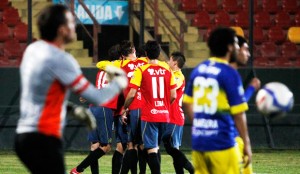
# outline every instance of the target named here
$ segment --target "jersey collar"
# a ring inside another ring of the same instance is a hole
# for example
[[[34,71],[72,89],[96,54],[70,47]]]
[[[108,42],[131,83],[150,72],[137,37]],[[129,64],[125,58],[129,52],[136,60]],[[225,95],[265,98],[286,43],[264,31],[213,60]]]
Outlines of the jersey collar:
[[[209,59],[209,60],[220,63],[229,64],[228,61],[217,57],[212,57],[210,58]]]

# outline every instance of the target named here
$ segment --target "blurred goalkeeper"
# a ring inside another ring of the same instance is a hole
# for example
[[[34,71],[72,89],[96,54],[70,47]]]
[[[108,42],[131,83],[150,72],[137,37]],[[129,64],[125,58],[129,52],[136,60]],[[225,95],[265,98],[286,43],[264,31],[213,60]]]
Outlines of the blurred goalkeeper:
[[[74,57],[65,52],[65,45],[71,42],[75,37],[75,22],[72,13],[64,5],[51,5],[42,11],[38,19],[38,28],[42,39],[28,46],[24,54],[20,69],[22,89],[20,103],[20,110],[21,116],[18,122],[16,133],[15,145],[15,149],[18,156],[31,173],[36,174],[65,174],[62,141],[62,135],[66,117],[66,112],[85,123],[90,129],[94,129],[96,125],[94,116],[85,108],[66,102],[71,91],[83,97],[93,104],[98,105],[105,103],[120,93],[121,90],[127,87],[127,78],[124,72],[118,68],[112,67],[106,69],[108,74],[111,78],[111,83],[105,88],[98,90],[83,76],[79,66]]]

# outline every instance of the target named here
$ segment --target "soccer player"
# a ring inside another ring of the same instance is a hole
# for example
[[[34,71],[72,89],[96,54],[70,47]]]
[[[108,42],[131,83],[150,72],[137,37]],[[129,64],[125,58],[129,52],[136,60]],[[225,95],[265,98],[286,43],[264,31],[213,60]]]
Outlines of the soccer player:
[[[141,94],[139,90],[132,104],[129,108],[128,112],[130,112],[130,116],[128,122],[127,128],[128,134],[127,144],[128,148],[126,151],[123,159],[121,173],[128,173],[129,169],[131,170],[131,173],[137,173],[137,162],[138,160],[137,147],[136,136],[137,138],[138,125],[140,117],[140,106]],[[132,76],[135,69],[143,65],[147,64],[148,60],[147,58],[136,58],[135,53],[135,48],[131,42],[127,41],[122,41],[120,45],[120,51],[122,59],[118,61],[115,61],[112,63],[113,65],[123,69],[127,75],[129,81]],[[98,68],[105,68],[105,64],[108,62],[98,62]],[[120,127],[125,126],[119,123],[119,116],[116,116],[117,121],[116,125],[122,130]],[[125,98],[131,88],[127,88],[123,92]],[[119,136],[124,133],[122,131]],[[120,151],[117,147],[117,151],[121,152]],[[122,152],[125,150],[123,148]]]
[[[166,129],[164,133],[162,138],[164,143],[164,146],[167,152],[173,159],[173,163],[176,173],[176,174],[184,174],[183,168],[187,169],[191,173],[195,173],[192,165],[186,157],[179,149],[181,145],[183,129],[184,121],[184,114],[182,108],[182,101],[185,85],[185,78],[180,69],[184,66],[186,60],[184,55],[179,52],[173,52],[168,62],[169,65],[174,75],[177,86],[176,90],[177,96],[175,103],[171,104],[170,113],[170,122],[166,125]]]
[[[242,169],[239,163],[241,159],[235,145],[234,125],[236,127],[240,136],[243,140],[245,146],[243,154],[247,157],[246,166],[251,162],[252,154],[249,136],[248,134],[245,111],[249,108],[244,97],[244,92],[240,76],[236,70],[229,65],[229,61],[231,57],[236,57],[239,51],[238,40],[234,31],[229,28],[218,28],[213,30],[208,40],[208,46],[212,57],[196,66],[191,73],[183,101],[186,114],[193,119],[192,136],[192,156],[195,169],[195,173],[208,174],[217,174],[221,173],[232,174],[240,174]]]
[[[148,41],[145,46],[146,55],[149,60],[148,64],[147,64],[136,69],[130,82],[130,86],[131,88],[125,100],[124,109],[127,110],[130,106],[136,95],[138,88],[140,88],[142,95],[141,105],[143,106],[142,110],[141,121],[142,139],[144,144],[144,148],[148,150],[148,163],[152,174],[160,174],[160,163],[157,152],[158,152],[158,143],[163,131],[166,123],[169,121],[169,112],[171,103],[173,103],[176,97],[176,84],[172,73],[168,65],[164,62],[159,61],[158,59],[160,52],[160,45],[155,41]],[[122,116],[126,117],[125,115]]]
[[[247,42],[246,39],[240,36],[236,36],[238,37],[238,44],[240,48],[240,50],[236,59],[234,59],[230,60],[230,65],[236,69],[241,66],[245,66],[247,63],[250,56],[249,47]],[[256,90],[257,91],[260,87],[260,80],[256,77],[252,79],[249,85],[245,91],[245,98],[247,102],[248,102]],[[243,141],[239,135],[236,129],[235,128],[236,137],[235,139],[237,143],[241,156],[243,157],[244,145]],[[252,174],[253,172],[252,165],[250,162],[249,165],[244,168],[244,174]]]
[[[118,96],[110,101],[99,106],[95,106],[91,105],[90,108],[91,111],[94,115],[96,119],[97,123],[97,130],[91,131],[88,135],[88,139],[91,144],[91,150],[88,156],[76,167],[71,170],[69,174],[77,174],[84,171],[84,169],[90,166],[92,174],[99,174],[99,168],[98,159],[100,158],[111,150],[112,133],[113,117],[113,111],[117,108]],[[100,89],[108,85],[108,77],[107,73],[103,70],[99,69],[97,74],[95,86]],[[110,61],[117,60],[120,58],[119,49],[119,45],[114,45],[109,49],[108,54]],[[82,102],[86,102],[84,99],[80,98]]]
[[[140,118],[141,108],[140,110],[141,97],[141,93],[139,88],[134,99],[129,107],[127,111],[130,114],[126,123],[127,124],[128,138],[127,149],[124,156],[122,164],[121,173],[122,174],[127,174],[130,170],[132,174],[137,173],[137,166],[138,158],[137,147],[141,141],[137,138],[139,134],[138,126]],[[149,59],[145,58],[132,58],[127,56],[125,59],[115,63],[116,67],[119,67],[124,70],[127,75],[129,81],[131,79],[135,69],[147,64]],[[129,86],[123,91],[125,99],[128,94],[130,90]],[[133,46],[133,51],[135,55],[135,49]],[[117,63],[119,63],[119,65],[116,64]],[[130,55],[129,53],[126,54]],[[122,55],[122,50],[121,53]]]
[[[62,143],[62,136],[66,118],[66,108],[67,100],[71,91],[83,97],[95,105],[99,105],[104,103],[116,96],[121,90],[127,86],[127,78],[122,70],[112,67],[107,69],[110,75],[117,74],[106,88],[99,90],[89,83],[87,79],[83,76],[79,66],[75,59],[69,54],[65,52],[65,45],[70,42],[75,38],[75,21],[73,16],[66,6],[60,5],[51,5],[44,9],[40,14],[38,18],[38,28],[42,39],[29,45],[25,51],[20,68],[21,83],[22,89],[20,103],[20,118],[18,122],[16,131],[15,148],[17,154],[20,159],[32,174],[39,174],[43,173],[48,174],[65,174]],[[73,116],[87,122],[90,127],[94,129],[94,117],[82,107],[78,107],[73,106],[70,110]]]

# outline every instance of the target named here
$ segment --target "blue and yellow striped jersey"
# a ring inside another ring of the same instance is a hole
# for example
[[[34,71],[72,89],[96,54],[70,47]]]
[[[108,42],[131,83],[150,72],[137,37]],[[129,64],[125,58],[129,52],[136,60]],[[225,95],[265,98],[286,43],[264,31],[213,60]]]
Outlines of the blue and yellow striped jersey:
[[[219,58],[210,58],[197,66],[192,72],[189,80],[187,84],[187,87],[183,101],[193,105],[194,116],[192,134],[192,145],[194,150],[203,151],[210,151],[226,149],[235,146],[234,122],[231,115],[234,115],[246,111],[248,107],[244,97],[244,92],[240,76],[237,71],[230,66],[227,61]]]

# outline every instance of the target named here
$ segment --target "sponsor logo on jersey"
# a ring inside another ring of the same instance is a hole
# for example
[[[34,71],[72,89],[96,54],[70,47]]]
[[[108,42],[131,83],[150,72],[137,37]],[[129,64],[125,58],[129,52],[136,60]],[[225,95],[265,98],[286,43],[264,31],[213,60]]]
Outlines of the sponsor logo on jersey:
[[[161,68],[157,70],[150,68],[146,71],[148,71],[150,75],[165,75],[166,71],[166,69],[161,69]]]
[[[151,114],[167,114],[170,112],[167,110],[161,110],[153,109],[149,112],[151,112]]]

